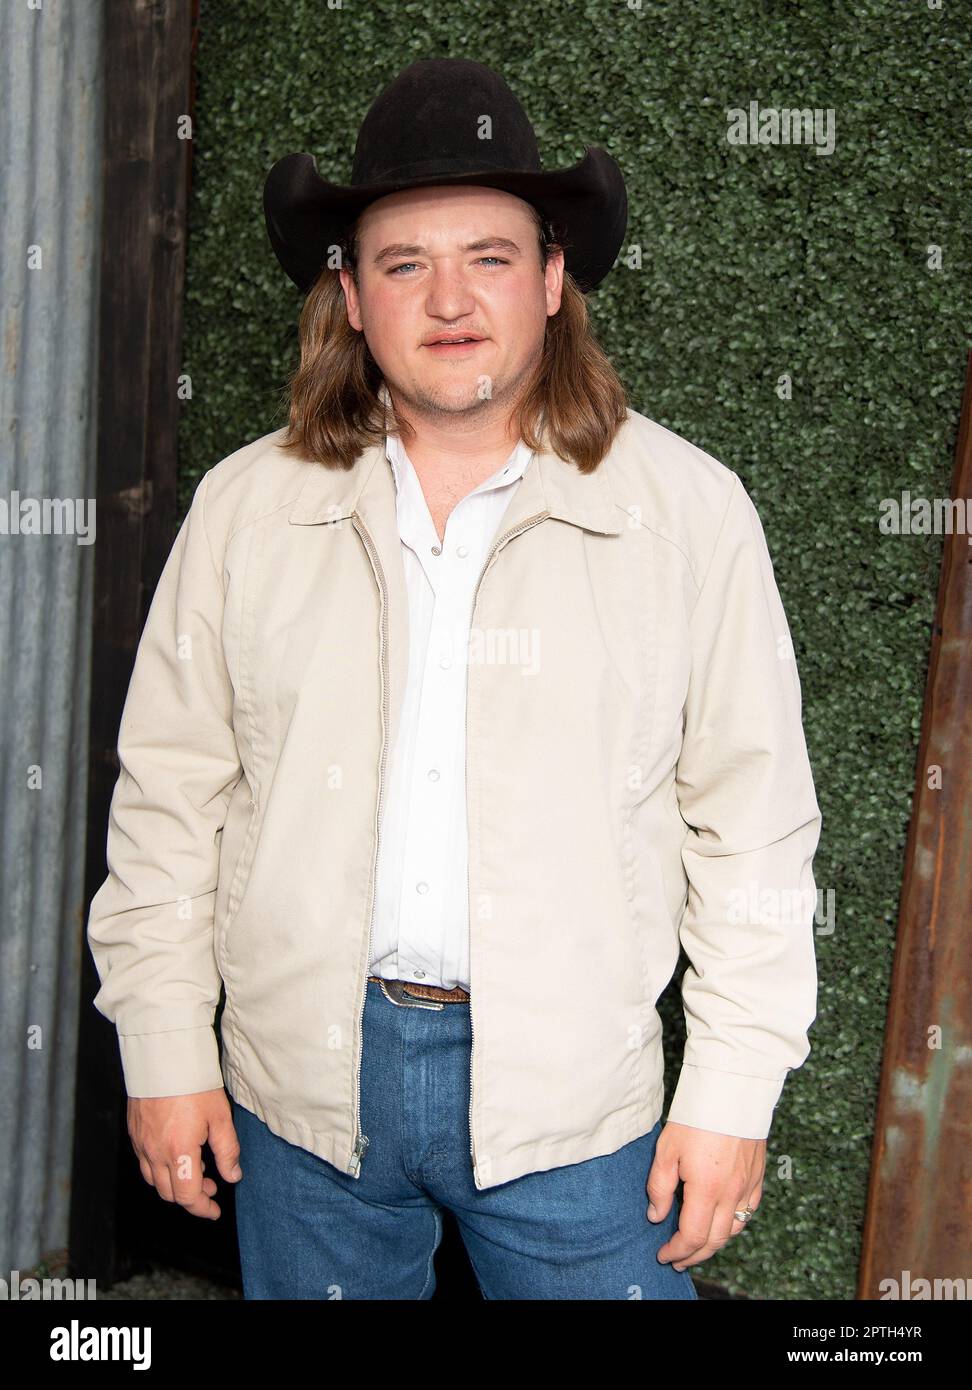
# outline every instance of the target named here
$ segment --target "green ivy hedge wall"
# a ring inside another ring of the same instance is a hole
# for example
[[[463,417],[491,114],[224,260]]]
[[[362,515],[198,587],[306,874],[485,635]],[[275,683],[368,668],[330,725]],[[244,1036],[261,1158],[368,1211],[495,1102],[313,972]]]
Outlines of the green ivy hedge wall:
[[[819,1007],[809,1060],[788,1078],[770,1136],[764,1201],[752,1226],[693,1274],[755,1299],[853,1298],[862,1230],[903,858],[943,537],[881,533],[881,499],[948,495],[969,336],[970,9],[960,3],[764,3],[718,0],[687,6],[621,0],[327,4],[325,0],[201,0],[182,368],[192,383],[180,422],[180,507],[184,513],[197,479],[230,451],[285,422],[281,388],[296,359],[299,295],[278,267],[265,235],[261,185],[273,160],[290,151],[312,151],[324,176],[346,181],[358,126],[373,97],[408,62],[432,56],[470,56],[501,71],[529,112],[547,168],[575,162],[589,142],[607,147],[626,171],[630,208],[626,241],[615,270],[589,301],[598,334],[626,384],[632,407],[683,435],[738,472],[760,512],[794,638],[823,828],[817,859]],[[822,122],[815,143],[731,143],[729,111],[752,112],[810,108]],[[676,977],[663,999],[669,1096],[675,1082],[684,1035]]]

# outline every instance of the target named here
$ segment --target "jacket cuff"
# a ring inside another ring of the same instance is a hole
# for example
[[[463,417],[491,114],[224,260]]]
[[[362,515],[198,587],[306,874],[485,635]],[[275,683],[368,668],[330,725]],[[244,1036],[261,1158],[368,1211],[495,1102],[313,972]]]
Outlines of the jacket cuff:
[[[753,1139],[768,1138],[774,1108],[781,1094],[785,1078],[770,1078],[732,1073],[683,1063],[667,1117],[667,1121],[722,1134]]]
[[[119,1034],[119,1043],[126,1090],[129,1098],[142,1098],[185,1095],[223,1088],[218,1042],[213,1026],[207,1025],[194,1028],[142,1034]]]

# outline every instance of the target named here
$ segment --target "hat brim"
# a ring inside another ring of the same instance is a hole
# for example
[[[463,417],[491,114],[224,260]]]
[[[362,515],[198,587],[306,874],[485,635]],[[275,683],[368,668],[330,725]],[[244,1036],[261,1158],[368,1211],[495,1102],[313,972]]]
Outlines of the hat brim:
[[[282,157],[272,166],[264,185],[264,212],[270,243],[287,276],[305,294],[327,264],[332,248],[339,245],[347,227],[367,204],[391,193],[417,187],[468,184],[497,188],[529,201],[565,236],[565,266],[585,294],[599,285],[614,265],[626,231],[628,210],[625,182],[618,163],[602,148],[591,145],[573,166],[552,171],[482,170],[457,172],[415,173],[404,180],[365,185],[338,185],[321,178],[312,155],[300,152]]]

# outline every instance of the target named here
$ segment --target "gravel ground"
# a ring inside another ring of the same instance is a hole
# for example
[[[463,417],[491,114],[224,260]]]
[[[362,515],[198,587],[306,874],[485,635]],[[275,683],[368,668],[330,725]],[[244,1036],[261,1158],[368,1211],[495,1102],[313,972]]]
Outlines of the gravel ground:
[[[153,1266],[150,1271],[115,1284],[107,1290],[97,1289],[96,1298],[105,1300],[154,1301],[242,1300],[242,1290],[164,1266]],[[19,1272],[22,1281],[29,1275],[38,1278],[66,1278],[66,1252],[55,1252],[34,1270]],[[695,1278],[696,1287],[701,1300],[735,1299],[734,1295],[700,1278]]]
[[[96,1293],[97,1300],[160,1301],[242,1300],[242,1290],[179,1270],[154,1264],[149,1271],[117,1283],[106,1289],[98,1287]],[[20,1271],[21,1284],[27,1277],[61,1279],[67,1278],[67,1252],[63,1250],[50,1253],[35,1269]]]
[[[98,1299],[171,1301],[188,1300],[242,1300],[242,1292],[234,1288],[176,1270],[164,1267],[154,1267],[151,1271],[116,1284],[106,1291],[98,1291]]]

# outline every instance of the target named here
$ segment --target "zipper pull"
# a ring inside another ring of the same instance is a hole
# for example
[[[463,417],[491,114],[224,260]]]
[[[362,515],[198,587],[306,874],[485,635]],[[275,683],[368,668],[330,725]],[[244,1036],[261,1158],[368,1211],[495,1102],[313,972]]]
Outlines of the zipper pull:
[[[367,1136],[362,1134],[356,1140],[353,1150],[350,1174],[355,1177],[359,1176],[363,1154],[365,1149],[369,1144],[369,1140]]]

